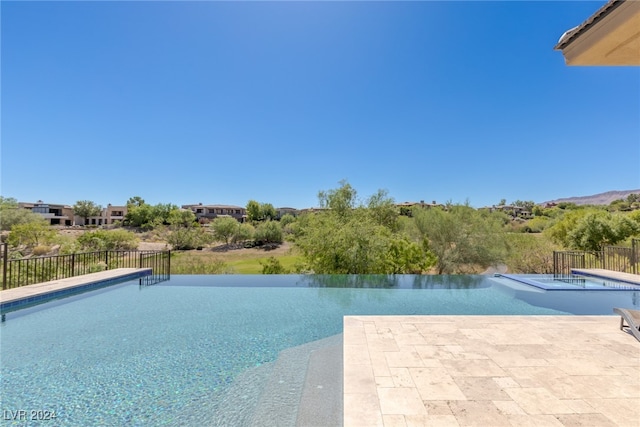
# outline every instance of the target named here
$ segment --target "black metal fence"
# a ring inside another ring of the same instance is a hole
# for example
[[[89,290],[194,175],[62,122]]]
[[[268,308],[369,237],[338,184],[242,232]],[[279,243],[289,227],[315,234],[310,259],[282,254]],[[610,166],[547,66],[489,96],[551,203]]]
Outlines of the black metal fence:
[[[152,268],[152,275],[141,279],[140,283],[147,285],[170,279],[170,251],[98,251],[65,255],[36,257],[16,259],[9,259],[7,244],[2,244],[2,290],[43,282],[62,279],[91,273],[119,268]]]
[[[554,269],[554,275],[570,275],[572,269],[605,269],[620,272],[636,274],[640,274],[640,239],[632,239],[632,247],[627,247],[605,246],[602,251],[589,252],[587,251],[554,251],[553,257]]]

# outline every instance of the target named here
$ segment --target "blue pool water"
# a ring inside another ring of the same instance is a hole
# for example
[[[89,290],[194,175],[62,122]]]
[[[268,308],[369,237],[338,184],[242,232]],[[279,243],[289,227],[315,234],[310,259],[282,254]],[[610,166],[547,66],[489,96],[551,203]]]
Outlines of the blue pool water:
[[[6,419],[15,411],[56,411],[56,421],[30,422],[29,425],[85,426],[90,425],[185,425],[244,425],[259,397],[259,390],[237,390],[238,383],[258,384],[283,350],[341,333],[343,315],[464,314],[498,315],[519,314],[554,315],[587,314],[612,314],[612,307],[640,308],[640,291],[545,291],[507,279],[479,276],[172,276],[170,281],[140,288],[137,280],[24,309],[6,313],[0,327],[1,385],[3,423],[7,425],[25,425],[24,421]],[[247,375],[256,375],[254,380],[247,381]]]

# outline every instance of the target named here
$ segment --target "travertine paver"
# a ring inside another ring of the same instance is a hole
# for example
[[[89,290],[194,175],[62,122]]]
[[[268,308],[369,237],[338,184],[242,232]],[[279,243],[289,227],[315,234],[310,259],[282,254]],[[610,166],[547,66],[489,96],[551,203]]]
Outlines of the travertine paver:
[[[514,426],[640,426],[640,344],[632,335],[619,330],[619,316],[346,316],[344,323],[344,426],[465,426],[469,425]]]

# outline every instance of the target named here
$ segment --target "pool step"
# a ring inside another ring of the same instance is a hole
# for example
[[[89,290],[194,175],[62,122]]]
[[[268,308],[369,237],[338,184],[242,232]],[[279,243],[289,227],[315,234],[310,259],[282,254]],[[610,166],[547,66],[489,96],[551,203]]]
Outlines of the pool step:
[[[231,387],[225,392],[224,396],[217,400],[214,407],[208,412],[211,418],[200,424],[214,427],[247,426],[251,425],[251,421],[253,416],[253,409],[259,400],[263,389],[270,378],[275,362],[270,362],[247,370],[235,378]]]
[[[299,413],[302,414],[301,421],[305,420],[315,409],[306,407],[306,405],[316,405],[320,406],[318,402],[310,402],[318,393],[312,393],[309,388],[318,386],[318,381],[312,379],[317,375],[337,370],[335,366],[330,366],[328,362],[317,359],[323,355],[321,351],[314,357],[313,352],[331,348],[336,349],[336,344],[340,344],[340,373],[342,370],[342,334],[283,350],[273,365],[270,375],[266,383],[252,417],[249,425],[253,427],[282,427],[313,424],[298,424]],[[309,377],[311,382],[307,384],[307,372],[310,366],[310,362],[314,362]],[[325,397],[327,403],[331,402],[332,408],[336,403]],[[341,391],[342,377],[339,373],[340,389]],[[336,387],[330,385],[327,392]],[[326,368],[321,367],[321,363],[326,363]],[[306,402],[305,408],[300,405]],[[342,399],[341,393],[338,398]],[[333,357],[331,361],[337,359]],[[342,420],[340,415],[340,425]]]
[[[316,350],[311,353],[297,416],[296,426],[301,427],[324,426],[342,426],[343,422],[343,342],[342,335],[339,335],[340,339],[335,343]]]

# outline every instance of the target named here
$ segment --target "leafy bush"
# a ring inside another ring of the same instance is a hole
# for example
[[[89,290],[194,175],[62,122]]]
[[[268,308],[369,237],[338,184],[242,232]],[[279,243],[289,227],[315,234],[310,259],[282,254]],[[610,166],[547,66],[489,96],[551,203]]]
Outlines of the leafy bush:
[[[287,213],[280,218],[280,223],[283,228],[290,224],[295,222],[296,220],[296,218],[292,215],[288,213]]]
[[[223,241],[227,246],[235,234],[236,235],[240,225],[236,219],[229,217],[220,217],[213,220],[211,227],[213,231],[214,238],[219,241]]]
[[[82,250],[88,251],[101,250],[135,250],[138,245],[138,240],[134,233],[126,230],[117,229],[115,230],[98,230],[85,233],[78,238],[77,241]]]
[[[167,238],[168,243],[176,250],[191,250],[203,246],[205,243],[205,236],[203,231],[199,228],[179,228],[170,233]]]
[[[289,272],[282,265],[278,259],[272,256],[273,257],[268,258],[264,265],[261,261],[262,267],[262,274],[288,274]]]
[[[539,233],[545,230],[550,224],[550,219],[546,217],[541,216],[539,217],[535,217],[526,222],[525,229],[526,232],[535,233]]]
[[[172,253],[171,270],[171,274],[229,274],[233,273],[233,269],[220,259],[214,259],[213,261],[209,261],[189,256],[185,253]]]
[[[51,248],[49,246],[43,245],[39,245],[34,248],[32,252],[34,256],[40,256],[45,255],[50,252]]]
[[[91,264],[88,268],[88,272],[91,273],[99,272],[107,270],[107,264],[103,262],[98,262],[94,264]]]
[[[56,233],[49,225],[46,220],[40,218],[40,220],[17,224],[13,225],[10,233],[7,239],[8,244],[14,247],[23,246],[31,248],[41,245],[47,245],[52,242],[56,235]]]
[[[243,223],[236,229],[236,233],[233,237],[233,243],[245,243],[245,245],[247,241],[251,241],[254,235],[255,229],[251,224],[247,223]]]
[[[529,234],[511,233],[507,235],[508,254],[505,262],[509,271],[513,273],[532,274],[549,274],[553,273],[553,251],[562,249],[543,234]]]
[[[256,229],[254,235],[254,239],[258,244],[279,243],[283,243],[283,234],[282,229],[279,223],[275,221],[269,221],[262,222]]]

